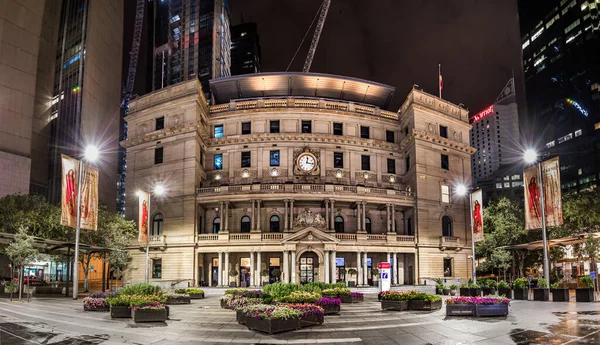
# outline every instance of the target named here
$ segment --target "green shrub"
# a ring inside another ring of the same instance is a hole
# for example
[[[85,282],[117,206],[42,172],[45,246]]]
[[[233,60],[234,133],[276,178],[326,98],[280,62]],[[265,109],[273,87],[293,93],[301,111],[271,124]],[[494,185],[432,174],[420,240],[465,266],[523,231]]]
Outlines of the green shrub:
[[[203,294],[204,292],[203,290],[195,288],[187,288],[184,293],[191,294]]]
[[[451,284],[450,287],[451,290],[457,290],[458,286],[455,284]]]
[[[226,289],[225,294],[226,295],[237,295],[241,294],[246,291],[247,291],[246,289],[238,288],[229,288],[231,289]]]
[[[513,283],[514,288],[517,289],[521,289],[528,288],[529,284],[528,280],[524,278],[517,278]]]
[[[137,283],[139,284],[128,285],[120,289],[119,292],[122,295],[150,295],[159,294],[161,290],[159,286],[155,286],[147,283]]]
[[[583,284],[585,288],[592,288],[594,284],[594,283],[591,277],[589,276],[583,276],[579,278],[579,281]]]
[[[151,302],[160,302],[164,303],[166,302],[166,298],[165,296],[157,295],[130,295],[129,304],[131,307],[136,306],[141,306]]]
[[[543,278],[539,278],[538,280],[537,287],[540,288],[548,288],[548,282],[547,280]]]
[[[509,284],[503,280],[501,280],[498,284],[498,288],[504,289],[508,289],[509,288]]]
[[[346,287],[340,288],[342,287],[334,287],[336,288],[326,289],[322,291],[322,295],[328,297],[348,296],[350,295],[350,290]]]
[[[108,302],[110,306],[129,306],[130,304],[130,299],[131,295],[118,295],[120,296],[112,297],[108,298]]]
[[[553,283],[549,286],[553,289],[556,289],[560,288],[560,283],[558,282],[554,282],[556,283]]]
[[[322,295],[318,293],[310,292],[296,291],[294,292],[293,292],[289,295],[282,298],[280,302],[289,303],[314,303],[321,299]]]
[[[442,285],[443,287],[444,283],[444,279],[442,278],[435,278],[434,280],[437,286],[438,285]]]
[[[486,285],[484,285],[488,288],[492,289],[496,289],[497,288],[497,284],[495,280],[490,280],[492,279],[485,281]]]
[[[269,284],[263,287],[263,291],[273,297],[274,300],[280,300],[284,297],[289,295],[293,292],[299,290],[299,285],[294,283],[285,284],[287,283],[276,282],[278,283]]]

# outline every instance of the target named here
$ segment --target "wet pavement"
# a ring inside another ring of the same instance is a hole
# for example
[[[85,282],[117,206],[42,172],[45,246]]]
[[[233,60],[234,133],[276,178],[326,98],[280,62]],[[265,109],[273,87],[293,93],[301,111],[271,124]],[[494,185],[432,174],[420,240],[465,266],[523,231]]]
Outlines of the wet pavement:
[[[227,343],[246,344],[375,344],[379,345],[396,344],[440,345],[475,344],[600,344],[600,303],[512,301],[509,317],[491,318],[445,317],[445,308],[434,312],[406,312],[381,311],[375,295],[367,295],[363,304],[343,305],[341,315],[327,316],[324,325],[271,336],[254,332],[235,322],[235,312],[219,308],[217,297],[210,296],[204,300],[194,300],[191,305],[170,306],[170,319],[165,323],[136,324],[126,319],[111,320],[108,313],[82,311],[82,301],[60,298],[33,299],[30,303],[16,303],[0,298],[0,345],[27,344],[219,344]]]

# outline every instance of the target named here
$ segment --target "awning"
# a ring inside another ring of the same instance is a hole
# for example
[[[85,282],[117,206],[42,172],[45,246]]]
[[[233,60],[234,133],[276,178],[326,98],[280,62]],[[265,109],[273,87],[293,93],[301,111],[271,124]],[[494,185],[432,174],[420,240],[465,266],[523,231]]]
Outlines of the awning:
[[[577,235],[555,239],[547,240],[549,247],[560,246],[565,246],[582,243],[586,242],[588,237],[592,236],[596,238],[600,238],[600,231],[595,233],[589,233]],[[521,244],[508,246],[499,247],[500,249],[515,250],[538,250],[543,249],[543,240]]]
[[[75,243],[51,240],[41,238],[37,237],[34,237],[34,245],[41,253],[50,254],[57,254],[61,253],[66,254],[70,248],[72,253],[75,247]],[[80,252],[86,254],[90,254],[108,252],[113,250],[109,248],[93,246],[80,243],[79,248]],[[15,235],[10,233],[0,233],[0,244],[10,244],[13,240]]]

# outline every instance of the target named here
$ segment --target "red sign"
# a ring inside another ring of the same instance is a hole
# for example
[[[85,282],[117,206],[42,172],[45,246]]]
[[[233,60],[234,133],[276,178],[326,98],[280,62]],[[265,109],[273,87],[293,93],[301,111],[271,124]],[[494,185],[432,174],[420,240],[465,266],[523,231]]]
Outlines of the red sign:
[[[379,263],[378,264],[378,269],[390,269],[391,267],[390,263],[388,262],[381,262]]]
[[[486,116],[494,113],[494,105],[490,105],[490,106],[486,108],[482,111],[471,117],[471,123],[477,122],[478,121]]]

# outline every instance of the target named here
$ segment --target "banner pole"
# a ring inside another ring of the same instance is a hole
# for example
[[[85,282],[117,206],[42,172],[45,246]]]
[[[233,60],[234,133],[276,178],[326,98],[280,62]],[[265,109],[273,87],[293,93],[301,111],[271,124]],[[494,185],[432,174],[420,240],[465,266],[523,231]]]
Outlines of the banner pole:
[[[148,216],[146,230],[147,228],[146,241],[146,245],[145,266],[145,283],[149,283],[149,241],[150,231],[149,216],[151,213],[151,196],[149,192],[148,195]]]
[[[78,281],[79,277],[78,273],[79,245],[80,238],[81,208],[81,189],[83,170],[83,160],[79,159],[79,165],[77,195],[77,208],[76,229],[75,250],[74,257],[73,280],[73,299],[77,301],[78,295]]]
[[[542,167],[542,163],[538,161],[538,176],[540,188],[541,214],[542,212],[542,225],[543,245],[544,249],[543,250],[544,259],[543,263],[544,271],[544,277],[548,285],[550,283],[549,272],[548,248],[546,228],[545,205],[543,184]],[[549,288],[549,285],[542,288]]]
[[[474,237],[473,218],[473,213],[472,204],[473,206],[472,197],[472,193],[470,193],[469,196],[469,205],[470,215],[469,215],[471,231],[472,241],[471,240],[472,250],[472,276],[473,284],[476,284],[476,275],[475,254],[475,241]]]

